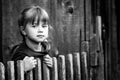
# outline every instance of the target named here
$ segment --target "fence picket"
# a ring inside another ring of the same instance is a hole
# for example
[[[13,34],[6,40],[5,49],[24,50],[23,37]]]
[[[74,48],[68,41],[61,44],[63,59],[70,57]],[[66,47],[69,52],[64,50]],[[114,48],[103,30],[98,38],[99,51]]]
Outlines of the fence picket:
[[[15,76],[14,65],[14,61],[8,61],[7,63],[7,67],[8,79],[11,80],[15,80]]]
[[[66,80],[73,80],[73,58],[72,54],[68,54],[67,56],[66,54],[66,72],[67,76],[66,74]]]
[[[59,80],[66,80],[66,76],[65,63],[65,56],[61,55],[59,55],[58,62],[58,76]]]
[[[52,73],[51,80],[58,80],[58,71],[57,60],[54,56],[53,58],[53,64]]]
[[[0,63],[0,80],[5,80],[5,68],[3,63],[1,61]]]
[[[81,64],[82,62],[81,66],[82,64],[81,68],[82,72],[81,71],[82,75],[82,80],[88,80],[88,74],[87,61],[87,53],[86,52],[82,52],[81,55]]]
[[[42,80],[42,75],[40,74],[42,74],[41,70],[42,72],[41,67],[41,61],[38,57],[37,60],[37,65],[35,69],[35,80]]]
[[[88,72],[87,55],[87,53],[85,52],[80,53],[82,54],[76,53],[64,55],[60,55],[57,57],[53,57],[53,68],[50,69],[47,65],[38,58],[35,60],[37,60],[37,64],[35,68],[32,70],[24,73],[24,67],[23,62],[22,60],[18,60],[16,64],[15,63],[14,61],[8,61],[7,64],[7,69],[8,79],[11,80],[16,80],[14,79],[21,80],[87,80],[89,79],[88,76],[89,75]],[[5,68],[3,63],[1,61],[0,63],[0,80],[5,80]],[[17,72],[16,74],[14,73]]]
[[[80,62],[80,57],[79,53],[73,53],[73,63],[74,67],[73,65],[74,69],[74,80],[81,80],[81,70],[80,65],[81,67]]]
[[[26,79],[24,80],[33,80],[33,70],[31,70],[25,73],[26,75]]]
[[[44,62],[43,64],[43,80],[50,80],[50,71],[48,67]]]
[[[17,80],[24,80],[24,70],[23,61],[22,60],[18,60],[17,63]]]

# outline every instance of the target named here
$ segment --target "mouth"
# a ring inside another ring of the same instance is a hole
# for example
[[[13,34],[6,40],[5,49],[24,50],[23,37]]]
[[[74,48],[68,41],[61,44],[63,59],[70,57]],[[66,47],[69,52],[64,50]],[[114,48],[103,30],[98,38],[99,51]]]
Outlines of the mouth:
[[[43,35],[37,35],[37,37],[41,38],[45,36]]]

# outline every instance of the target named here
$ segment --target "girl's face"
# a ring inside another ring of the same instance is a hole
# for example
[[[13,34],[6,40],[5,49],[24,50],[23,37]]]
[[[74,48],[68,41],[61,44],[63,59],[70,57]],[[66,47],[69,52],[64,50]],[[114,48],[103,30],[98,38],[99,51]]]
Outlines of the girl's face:
[[[23,31],[26,39],[30,40],[34,42],[39,42],[37,43],[42,42],[48,37],[48,24],[45,23],[41,21],[40,22],[37,26],[37,22],[34,22],[34,24],[30,23],[28,23]]]

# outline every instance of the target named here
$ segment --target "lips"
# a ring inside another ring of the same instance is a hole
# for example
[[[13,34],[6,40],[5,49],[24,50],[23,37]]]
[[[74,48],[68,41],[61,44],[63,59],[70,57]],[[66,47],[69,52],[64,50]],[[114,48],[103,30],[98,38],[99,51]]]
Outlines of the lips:
[[[37,37],[41,37],[40,38],[44,37],[44,35],[37,35]]]

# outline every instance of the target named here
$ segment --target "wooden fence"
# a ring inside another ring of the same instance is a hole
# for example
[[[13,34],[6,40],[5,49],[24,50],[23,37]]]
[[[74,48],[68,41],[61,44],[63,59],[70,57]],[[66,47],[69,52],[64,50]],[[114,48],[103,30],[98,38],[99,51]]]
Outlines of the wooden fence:
[[[37,62],[37,66],[32,70],[28,72],[24,73],[23,61],[21,60],[17,61],[17,62],[16,66],[14,61],[8,61],[7,63],[7,67],[6,69],[4,65],[1,61],[0,64],[0,80],[7,80],[5,79],[7,76],[8,80],[87,80],[88,78],[87,60],[86,56],[87,56],[85,52],[82,53],[80,54],[81,53],[76,53],[64,55],[60,55],[56,58],[57,57],[53,57],[53,68],[49,69],[46,65],[47,64],[43,64],[41,67],[42,62],[38,57]],[[80,73],[82,68],[82,72],[83,72],[85,73]],[[17,70],[14,69],[16,69],[15,66],[17,67]],[[7,73],[9,75],[4,75]],[[82,77],[84,78],[85,76],[85,79],[82,79]]]

